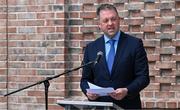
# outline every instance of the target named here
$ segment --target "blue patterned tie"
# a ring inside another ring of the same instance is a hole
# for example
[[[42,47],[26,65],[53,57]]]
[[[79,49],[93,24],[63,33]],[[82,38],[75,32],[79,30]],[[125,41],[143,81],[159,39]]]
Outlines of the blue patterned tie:
[[[111,73],[114,60],[115,54],[115,50],[114,46],[115,40],[112,39],[108,41],[110,44],[111,45],[110,50],[108,54],[108,62],[107,60],[109,72]]]

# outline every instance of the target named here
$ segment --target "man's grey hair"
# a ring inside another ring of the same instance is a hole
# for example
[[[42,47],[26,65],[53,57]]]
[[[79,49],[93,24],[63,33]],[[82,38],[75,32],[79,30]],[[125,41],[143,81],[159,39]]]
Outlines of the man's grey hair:
[[[108,9],[109,10],[113,10],[118,14],[117,10],[115,6],[111,4],[101,4],[97,9],[96,13],[99,18],[100,12],[100,11]]]

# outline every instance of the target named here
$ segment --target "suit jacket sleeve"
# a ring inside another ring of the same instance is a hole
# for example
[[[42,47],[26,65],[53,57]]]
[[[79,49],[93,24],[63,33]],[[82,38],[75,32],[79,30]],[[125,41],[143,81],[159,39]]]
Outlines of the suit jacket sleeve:
[[[145,50],[143,46],[142,40],[140,38],[138,44],[138,45],[135,50],[135,54],[134,69],[135,77],[133,81],[127,86],[128,91],[128,95],[138,94],[138,93],[148,85],[150,81],[149,80],[149,74],[148,63],[147,56]]]
[[[85,66],[82,71],[82,76],[80,84],[80,86],[84,94],[86,95],[86,89],[89,88],[87,81],[92,82],[93,78],[92,70],[91,69],[91,65],[87,65],[89,66]],[[83,64],[85,64],[89,62],[88,53],[88,46],[87,44],[84,55]]]

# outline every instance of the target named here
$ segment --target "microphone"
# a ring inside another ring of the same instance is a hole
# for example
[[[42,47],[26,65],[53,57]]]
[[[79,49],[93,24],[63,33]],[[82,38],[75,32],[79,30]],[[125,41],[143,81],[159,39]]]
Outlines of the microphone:
[[[100,60],[103,55],[103,52],[101,51],[100,50],[97,54],[97,59],[96,57],[94,65],[98,63],[99,63]]]

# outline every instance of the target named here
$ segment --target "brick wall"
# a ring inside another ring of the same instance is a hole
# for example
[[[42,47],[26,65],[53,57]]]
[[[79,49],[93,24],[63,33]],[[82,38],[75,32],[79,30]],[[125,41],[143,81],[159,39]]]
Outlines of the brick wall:
[[[2,96],[7,93],[21,88],[34,83],[47,77],[56,75],[72,68],[78,67],[81,63],[84,48],[87,43],[97,38],[102,33],[97,29],[96,13],[95,15],[96,8],[99,4],[109,2],[114,4],[118,9],[121,20],[121,30],[142,39],[148,55],[150,73],[151,83],[141,94],[143,102],[143,107],[148,108],[156,107],[159,108],[180,108],[180,59],[180,0],[144,0],[142,3],[142,0],[0,0],[0,71],[0,109],[5,110],[45,110],[44,101],[44,85],[42,84],[38,85],[6,97]],[[70,74],[65,75],[50,81],[49,94],[49,110],[58,110],[63,108],[56,105],[56,100],[77,96],[85,98],[80,89],[79,84],[81,76],[81,69]]]
[[[0,109],[6,109],[7,99],[7,98],[2,96],[4,92],[5,94],[6,92],[6,82],[7,74],[6,76],[7,72],[7,49],[8,49],[6,45],[7,45],[7,42],[6,37],[7,39],[6,33],[7,29],[6,28],[6,8],[7,10],[6,5],[6,1],[0,1]]]

